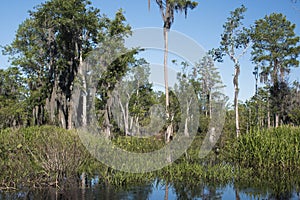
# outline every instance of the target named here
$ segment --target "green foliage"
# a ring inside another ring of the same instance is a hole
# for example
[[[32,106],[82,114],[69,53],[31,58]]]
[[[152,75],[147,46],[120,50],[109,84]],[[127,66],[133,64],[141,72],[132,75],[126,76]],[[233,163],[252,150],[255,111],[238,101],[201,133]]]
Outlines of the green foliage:
[[[244,184],[251,179],[260,188],[259,181],[266,180],[272,183],[276,191],[286,190],[286,184],[280,177],[300,171],[300,127],[283,127],[275,129],[258,129],[266,126],[271,111],[281,113],[283,123],[300,124],[299,95],[299,83],[295,83],[293,88],[284,79],[291,67],[298,67],[299,63],[297,59],[300,52],[299,39],[294,33],[295,25],[290,22],[281,14],[273,14],[257,21],[251,32],[242,25],[246,8],[242,6],[234,10],[223,26],[224,31],[221,37],[220,47],[211,51],[213,58],[221,62],[226,54],[234,62],[235,72],[234,83],[236,87],[235,104],[240,111],[240,130],[243,134],[240,138],[234,139],[235,112],[228,109],[223,134],[213,151],[204,159],[199,159],[199,152],[210,121],[212,100],[224,97],[218,90],[224,87],[210,57],[206,56],[198,62],[191,73],[187,70],[188,64],[182,63],[184,69],[178,76],[179,86],[167,93],[170,97],[170,104],[166,111],[171,117],[165,126],[172,124],[176,133],[181,119],[189,120],[191,113],[188,106],[195,101],[200,109],[199,133],[184,155],[167,167],[158,171],[145,174],[133,174],[117,171],[105,166],[91,157],[81,143],[76,131],[68,131],[53,126],[31,127],[19,129],[3,129],[5,128],[48,123],[48,113],[50,123],[66,121],[72,116],[71,101],[76,78],[82,78],[82,60],[90,56],[90,51],[99,50],[98,60],[112,57],[111,62],[101,63],[101,72],[98,80],[96,106],[98,116],[104,128],[114,126],[117,122],[110,113],[112,93],[117,85],[127,74],[134,77],[134,81],[125,83],[120,90],[125,91],[127,86],[134,91],[129,99],[119,99],[120,107],[127,104],[124,114],[132,117],[138,125],[143,126],[150,124],[150,114],[155,115],[155,126],[159,127],[159,119],[164,118],[162,110],[150,110],[152,104],[165,102],[166,98],[164,94],[154,92],[148,78],[150,71],[144,60],[135,58],[136,49],[128,51],[124,45],[124,38],[131,33],[131,28],[127,23],[122,10],[117,11],[114,18],[100,17],[100,11],[92,7],[90,2],[85,0],[53,0],[43,3],[30,12],[30,17],[21,24],[11,45],[5,48],[5,53],[12,56],[12,64],[20,68],[13,67],[0,71],[0,171],[0,188],[8,188],[50,186],[61,187],[79,183],[79,174],[85,171],[89,177],[97,174],[105,181],[115,186],[127,186],[133,183],[144,183],[159,178],[167,182],[172,181],[176,189],[180,190],[183,198],[187,188],[200,187],[203,181],[218,185],[224,185],[230,183],[233,177],[236,183]],[[250,41],[249,35],[253,41],[252,59],[260,68],[262,81],[269,83],[269,75],[274,84],[260,89],[254,97],[243,104],[238,102],[239,57],[245,53]],[[115,146],[131,152],[142,153],[150,152],[163,148],[164,142],[154,137],[145,138],[125,137],[120,136],[123,130],[114,133],[117,137],[112,140]],[[195,9],[197,2],[182,0],[156,0],[163,18],[165,31],[169,30],[174,20],[174,11],[187,13],[188,9]],[[199,100],[191,98],[180,109],[179,100],[184,95],[190,97],[195,92]],[[188,187],[182,188],[176,184],[185,182]],[[62,119],[56,120],[51,115],[60,116],[64,115]],[[269,177],[274,176],[279,183],[275,183]],[[192,84],[195,90],[188,90]],[[107,51],[106,46],[112,51]]]
[[[50,126],[34,127],[19,130],[5,129],[0,132],[0,169],[4,172],[0,176],[1,188],[18,188],[20,184],[24,186],[33,186],[38,187],[51,185],[60,187],[77,184],[79,175],[83,171],[88,172],[88,176],[92,177],[96,174],[105,182],[116,187],[128,187],[132,184],[152,182],[156,178],[175,184],[182,183],[192,186],[201,182],[207,183],[211,186],[221,187],[231,183],[233,176],[240,189],[250,180],[259,186],[262,179],[266,180],[268,187],[275,187],[281,190],[287,190],[291,180],[282,180],[278,183],[270,177],[280,177],[280,174],[269,176],[274,172],[282,173],[287,176],[300,170],[299,138],[300,134],[299,128],[289,127],[251,132],[233,140],[227,140],[226,146],[221,148],[220,154],[215,148],[204,160],[198,157],[200,148],[203,141],[203,137],[196,137],[186,154],[170,165],[158,171],[144,174],[133,174],[117,171],[105,166],[91,158],[81,143],[75,131],[68,131]],[[157,150],[165,146],[164,142],[153,138],[119,137],[111,141],[115,146],[132,152],[143,153]]]
[[[291,122],[296,125],[299,126],[300,124],[300,107],[296,107],[298,108],[293,108],[293,110],[288,114],[290,119],[291,119]]]
[[[213,58],[208,55],[205,55],[199,62],[195,64],[195,68],[194,69],[193,74],[189,75],[195,89],[195,91],[198,96],[200,102],[199,102],[201,110],[201,114],[204,114],[205,116],[210,118],[212,115],[213,104],[217,102],[221,104],[221,101],[226,101],[223,99],[226,99],[225,95],[222,93],[222,89],[225,87],[222,82],[218,69],[214,64]]]
[[[172,24],[174,21],[174,11],[184,12],[186,17],[188,9],[194,9],[198,4],[197,2],[188,0],[157,0],[156,2],[161,10],[164,23],[164,28],[168,30],[170,29]]]
[[[79,173],[86,163],[90,158],[75,132],[73,131],[69,131],[51,126],[45,126],[43,127],[36,127],[24,128],[17,130],[9,129],[1,130],[0,135],[0,167],[1,171],[6,172],[0,175],[0,187],[5,188],[15,188],[28,186],[32,187],[49,186],[51,185],[56,187],[71,186],[67,184],[78,184]]]
[[[268,129],[266,130],[264,129],[255,131],[251,131],[247,134],[242,135],[241,138],[234,141],[233,140],[229,140],[226,147],[223,152],[226,160],[231,163],[234,163],[238,166],[249,168],[256,168],[268,170],[294,171],[299,170],[300,154],[300,148],[299,144],[300,136],[300,129],[296,127],[281,127],[279,128]]]
[[[292,85],[291,90],[290,104],[289,109],[288,116],[293,124],[299,126],[300,124],[300,85],[298,81],[294,81]]]
[[[65,128],[72,128],[73,104],[74,86],[77,79],[83,78],[83,60],[89,56],[90,52],[98,48],[105,47],[106,43],[111,40],[118,41],[111,45],[112,49],[102,49],[107,55],[109,50],[116,52],[123,47],[123,38],[130,33],[130,26],[126,24],[126,20],[122,10],[117,11],[114,19],[110,19],[104,16],[102,17],[99,10],[91,6],[91,2],[86,0],[51,0],[36,6],[34,10],[29,12],[30,17],[23,22],[19,27],[14,40],[11,45],[5,47],[4,53],[11,55],[12,64],[19,67],[23,74],[26,84],[29,115],[32,120],[28,120],[31,125],[41,125],[47,122],[51,124],[57,124]],[[133,50],[124,55],[116,56],[109,66],[100,66],[103,68],[108,68],[107,74],[101,73],[104,80],[99,84],[103,87],[98,89],[98,91],[111,90],[111,87],[123,76],[127,69],[128,63],[133,62],[133,54],[137,51]],[[108,84],[100,84],[104,82]]]
[[[272,109],[271,113],[276,115],[276,117],[274,125],[278,127],[279,119],[285,123],[289,122],[289,117],[287,112],[289,105],[286,104],[291,102],[290,101],[289,89],[286,77],[293,67],[298,67],[299,63],[297,59],[300,53],[300,47],[299,45],[300,37],[295,35],[294,28],[295,30],[295,25],[288,21],[284,15],[280,13],[272,13],[270,15],[255,21],[255,25],[252,27],[250,35],[253,42],[252,49],[252,61],[254,61],[261,70],[260,77],[261,75],[261,81],[271,85],[270,90],[270,106]]]
[[[143,85],[138,88],[138,92],[132,95],[129,102],[129,110],[132,116],[138,117],[139,119],[139,123],[141,126],[145,126],[149,124],[151,120],[150,117],[150,109],[151,107],[155,102],[153,89],[152,91],[152,84],[148,83],[148,84]]]
[[[117,137],[116,139],[112,140],[113,144],[120,148],[125,150],[127,151],[139,153],[145,153],[150,152],[161,149],[164,145],[163,141],[158,140],[154,137],[145,138],[129,137]]]
[[[21,126],[26,123],[27,114],[26,109],[27,102],[25,101],[26,97],[24,82],[22,75],[17,67],[12,67],[5,70],[0,69],[0,86],[1,84],[0,93],[0,127],[1,129],[9,127],[16,127]]]
[[[299,63],[297,59],[300,52],[300,47],[297,43],[300,41],[300,37],[295,35],[294,28],[295,30],[295,25],[288,21],[284,15],[279,13],[273,13],[268,16],[266,16],[262,19],[255,21],[255,26],[252,27],[251,34],[251,38],[253,42],[252,49],[252,60],[260,66],[261,70],[261,75],[266,77],[265,80],[269,80],[267,78],[270,74],[272,83],[278,82],[279,75],[281,81],[284,81],[285,75],[289,73],[291,67],[298,67]]]
[[[211,49],[210,53],[213,57],[213,58],[219,62],[223,62],[223,57],[227,55],[233,61],[235,65],[239,65],[239,58],[246,52],[243,52],[248,46],[250,41],[249,34],[249,30],[243,26],[242,20],[244,19],[244,13],[245,13],[247,9],[243,4],[241,7],[237,8],[233,11],[230,12],[230,17],[227,18],[227,20],[223,26],[224,30],[224,31],[221,36],[221,38],[220,47],[216,49]],[[239,51],[237,50],[242,50],[242,52],[237,52]]]
[[[28,98],[33,120],[33,125],[39,125],[45,123],[46,114],[45,109],[49,112],[51,122],[55,124],[55,119],[60,112],[59,122],[66,121],[60,125],[66,128],[71,127],[71,123],[67,116],[71,116],[70,101],[67,99],[71,99],[73,83],[78,71],[80,62],[87,54],[97,42],[100,32],[100,21],[99,10],[92,7],[89,1],[83,0],[51,0],[36,6],[34,11],[29,11],[30,17],[21,24],[18,29],[14,40],[11,45],[5,47],[5,52],[11,56],[13,65],[18,66],[24,73],[26,80],[29,97]],[[56,99],[56,104],[53,99]]]

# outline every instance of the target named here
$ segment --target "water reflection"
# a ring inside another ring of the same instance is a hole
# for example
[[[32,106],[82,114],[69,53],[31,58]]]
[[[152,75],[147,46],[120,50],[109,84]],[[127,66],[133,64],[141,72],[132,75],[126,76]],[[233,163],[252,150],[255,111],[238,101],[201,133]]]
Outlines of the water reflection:
[[[210,199],[214,200],[223,199],[234,199],[238,200],[251,199],[300,199],[299,193],[295,192],[271,193],[260,191],[256,188],[235,186],[232,183],[225,186],[218,186],[206,184],[200,181],[196,183],[191,182],[171,183],[166,184],[162,181],[155,180],[155,181],[145,184],[128,187],[114,187],[101,181],[97,178],[90,180],[88,187],[84,189],[75,188],[66,190],[56,190],[55,188],[51,188],[40,190],[26,190],[18,192],[0,192],[0,200],[9,199],[38,199],[61,200],[88,200],[92,199],[107,200],[142,200],[147,199],[151,200],[162,199],[181,199],[186,200],[193,199]]]

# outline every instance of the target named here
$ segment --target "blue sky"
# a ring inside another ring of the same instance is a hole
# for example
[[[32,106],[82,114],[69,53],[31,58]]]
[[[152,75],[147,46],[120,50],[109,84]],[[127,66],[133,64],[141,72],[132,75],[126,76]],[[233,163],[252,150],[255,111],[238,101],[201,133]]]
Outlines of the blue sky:
[[[171,29],[186,35],[194,40],[206,50],[216,47],[218,47],[221,33],[223,32],[222,26],[231,11],[243,4],[247,7],[247,11],[245,15],[244,25],[248,26],[254,23],[254,21],[275,12],[282,13],[288,17],[286,18],[296,25],[295,33],[300,36],[300,2],[292,3],[291,0],[198,0],[198,7],[188,13],[186,20],[183,14],[176,14],[174,23]],[[147,4],[147,0],[92,0],[93,6],[99,8],[102,14],[112,17],[119,8],[123,8],[128,22],[133,28],[158,27],[162,27],[162,20],[157,6],[154,0],[151,0],[151,8],[148,12]],[[0,15],[0,45],[7,45],[13,40],[15,33],[20,23],[28,17],[28,10],[32,10],[34,6],[45,1],[40,0],[1,0]],[[240,91],[240,99],[244,101],[254,94],[254,86],[255,82],[252,73],[254,66],[249,59],[249,53],[251,49],[249,49],[247,54],[241,60]],[[233,96],[233,90],[232,83],[233,65],[227,58],[223,63],[217,65],[219,66],[223,81],[227,86],[226,93],[232,100]],[[10,66],[5,56],[0,55],[0,68],[5,68]],[[300,79],[300,68],[292,71],[290,80]]]

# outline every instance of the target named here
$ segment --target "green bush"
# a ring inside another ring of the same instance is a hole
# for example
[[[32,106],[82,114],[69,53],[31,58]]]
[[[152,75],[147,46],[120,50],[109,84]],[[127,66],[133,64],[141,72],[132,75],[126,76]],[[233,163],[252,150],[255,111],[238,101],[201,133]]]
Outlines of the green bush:
[[[81,143],[75,131],[69,131],[52,126],[44,126],[40,127],[32,127],[15,130],[13,129],[0,130],[0,170],[3,172],[0,176],[0,187],[5,188],[16,188],[20,186],[36,186],[49,185],[60,186],[66,183],[72,182],[77,180],[79,176],[78,175],[89,157],[84,147]]]

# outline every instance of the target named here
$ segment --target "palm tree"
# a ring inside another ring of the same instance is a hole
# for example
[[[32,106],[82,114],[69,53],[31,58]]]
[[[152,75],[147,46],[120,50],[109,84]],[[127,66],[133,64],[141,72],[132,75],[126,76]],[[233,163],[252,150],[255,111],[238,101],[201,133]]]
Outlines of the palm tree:
[[[165,83],[166,105],[166,111],[167,121],[171,121],[170,125],[168,125],[166,133],[166,142],[167,144],[170,140],[171,135],[173,131],[172,127],[172,117],[170,116],[169,107],[169,101],[168,80],[168,72],[167,68],[168,50],[168,33],[174,20],[174,11],[184,12],[185,13],[185,17],[187,17],[187,13],[188,9],[194,9],[198,4],[199,3],[193,1],[187,0],[156,0],[157,5],[158,4],[164,24],[163,26],[164,44],[164,79]],[[150,0],[148,0],[148,7],[150,10]]]

